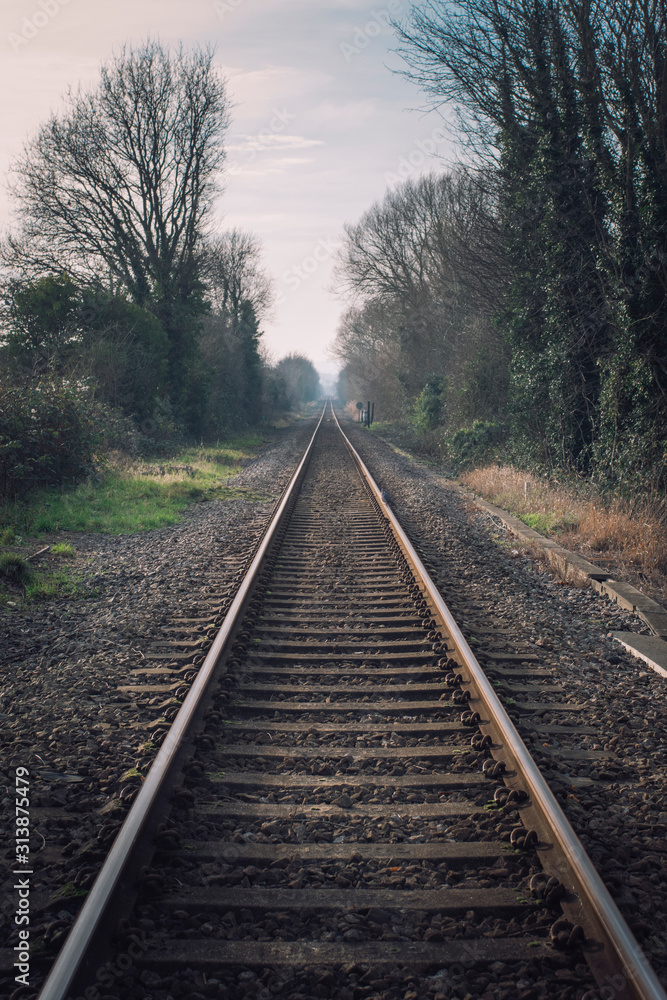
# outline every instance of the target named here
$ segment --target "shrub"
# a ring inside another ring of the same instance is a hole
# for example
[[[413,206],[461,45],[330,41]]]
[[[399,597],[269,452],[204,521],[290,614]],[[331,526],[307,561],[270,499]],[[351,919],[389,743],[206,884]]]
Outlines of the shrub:
[[[99,424],[93,419],[86,397],[71,384],[49,377],[31,381],[0,384],[0,496],[11,499],[32,488],[75,481],[91,473],[96,448],[100,442]]]
[[[82,329],[79,351],[79,370],[85,372],[95,385],[97,392],[106,405],[140,421],[149,420],[159,397],[165,389],[167,364],[168,338],[158,319],[151,313],[118,295],[84,292],[79,316]]]
[[[494,460],[506,439],[506,432],[502,424],[497,421],[475,421],[470,428],[462,428],[445,436],[445,453],[447,461],[456,470],[467,469],[477,465],[482,465]]]
[[[12,553],[5,553],[0,558],[0,576],[12,583],[16,585],[26,586],[31,580],[33,576],[33,571],[29,564],[22,556]]]
[[[57,275],[47,275],[33,282],[10,282],[5,290],[10,322],[6,338],[10,355],[29,365],[63,360],[71,351],[72,339],[75,327],[74,318],[77,302],[77,287],[67,272]]]
[[[415,401],[410,419],[413,426],[417,431],[424,432],[433,430],[443,422],[443,398],[444,386],[442,378],[436,378],[428,381]]]

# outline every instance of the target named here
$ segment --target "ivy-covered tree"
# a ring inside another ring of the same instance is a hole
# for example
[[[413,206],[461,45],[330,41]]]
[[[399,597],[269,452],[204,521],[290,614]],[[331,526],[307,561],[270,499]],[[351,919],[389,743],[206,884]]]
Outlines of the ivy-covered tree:
[[[652,470],[659,479],[667,470],[659,443],[667,431],[667,343],[664,320],[667,299],[667,168],[665,162],[667,79],[667,9],[663,0],[603,0],[596,4],[554,0],[455,0],[447,5],[430,0],[413,6],[408,22],[398,29],[411,76],[438,106],[449,100],[458,106],[461,132],[478,161],[491,165],[498,178],[498,199],[508,277],[499,318],[512,353],[511,399],[515,417],[515,438],[528,442],[534,458],[615,478]]]

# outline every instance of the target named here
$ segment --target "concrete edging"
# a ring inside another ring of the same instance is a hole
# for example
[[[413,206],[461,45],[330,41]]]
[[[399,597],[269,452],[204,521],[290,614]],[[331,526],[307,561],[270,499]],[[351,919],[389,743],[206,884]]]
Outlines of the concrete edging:
[[[474,502],[477,507],[501,521],[512,534],[541,549],[557,575],[566,581],[586,582],[601,595],[605,596],[627,610],[634,612],[648,625],[652,632],[651,636],[629,632],[614,632],[611,636],[635,656],[643,661],[660,675],[667,679],[667,610],[630,584],[610,578],[607,571],[552,541],[526,525],[517,517],[478,496],[457,482],[443,479],[444,483]]]

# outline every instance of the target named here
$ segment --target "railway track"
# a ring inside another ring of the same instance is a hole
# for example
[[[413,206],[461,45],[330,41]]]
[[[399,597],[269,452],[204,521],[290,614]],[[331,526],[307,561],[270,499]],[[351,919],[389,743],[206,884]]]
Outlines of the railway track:
[[[41,992],[43,1000],[82,995],[96,983],[99,997],[403,997],[523,997],[666,997],[617,910],[417,556],[329,411],[323,418],[249,570],[143,785],[74,927]],[[548,703],[564,733],[576,722],[576,704],[559,700],[559,689],[529,658],[499,656],[493,664],[495,682],[528,710]],[[166,693],[173,679],[143,689]]]

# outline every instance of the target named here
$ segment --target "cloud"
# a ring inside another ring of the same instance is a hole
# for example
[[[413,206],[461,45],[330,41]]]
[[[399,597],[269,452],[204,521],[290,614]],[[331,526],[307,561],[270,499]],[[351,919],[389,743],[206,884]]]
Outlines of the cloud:
[[[229,83],[229,89],[232,96],[243,109],[245,115],[252,116],[265,113],[269,101],[296,103],[309,103],[309,96],[321,89],[325,90],[333,86],[334,78],[328,73],[300,66],[269,64],[259,69],[246,69],[225,63],[223,51],[220,63],[223,72]]]
[[[274,161],[275,163],[287,166],[297,165],[301,164],[310,163],[314,162],[313,158],[282,157]]]
[[[325,145],[324,140],[312,139],[297,135],[265,134],[260,133],[255,135],[244,135],[240,134],[233,137],[234,141],[226,146],[228,152],[252,152],[271,151],[291,149],[303,149],[315,146]]]
[[[227,169],[226,174],[236,176],[241,175],[245,178],[252,177],[260,177],[270,175],[283,174],[291,167],[314,163],[313,159],[305,157],[300,158],[296,157],[278,157],[264,162],[261,166],[249,165],[241,162],[237,163],[231,163]]]
[[[333,125],[342,125],[349,127],[362,124],[377,113],[377,103],[374,98],[351,101],[337,104],[329,101],[319,104],[315,110],[316,118],[323,123],[329,123]]]

